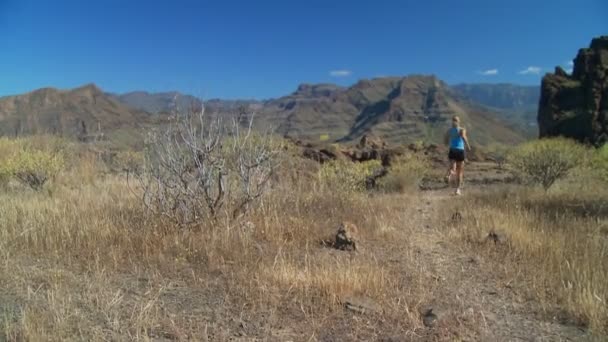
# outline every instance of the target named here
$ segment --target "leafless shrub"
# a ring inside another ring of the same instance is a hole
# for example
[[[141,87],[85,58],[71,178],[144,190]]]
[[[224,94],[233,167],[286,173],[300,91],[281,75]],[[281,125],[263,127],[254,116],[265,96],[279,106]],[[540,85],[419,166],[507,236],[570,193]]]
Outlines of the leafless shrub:
[[[245,214],[250,208],[263,194],[276,167],[278,149],[268,132],[263,134],[252,131],[253,116],[245,127],[236,119],[225,125],[219,116],[206,115],[203,105],[199,110],[191,110],[173,115],[173,121],[165,132],[153,132],[148,137],[142,171],[136,174],[142,189],[142,200],[147,209],[155,214],[167,217],[180,226],[192,225],[222,217],[233,220]]]

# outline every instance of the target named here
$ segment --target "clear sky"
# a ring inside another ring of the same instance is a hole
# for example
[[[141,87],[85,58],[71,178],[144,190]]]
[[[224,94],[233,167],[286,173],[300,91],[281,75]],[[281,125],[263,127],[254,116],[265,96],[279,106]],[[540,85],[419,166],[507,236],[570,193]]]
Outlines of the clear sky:
[[[539,84],[543,73],[561,64],[566,68],[580,47],[587,47],[592,37],[608,33],[608,0],[417,0],[413,1],[295,0],[190,1],[118,0],[0,0],[0,96],[19,93],[46,86],[69,88],[92,82],[111,92],[177,90],[206,98],[270,98],[290,93],[301,83],[331,82],[347,85],[363,78],[412,74],[434,74],[449,83],[468,82],[510,82],[524,84]]]

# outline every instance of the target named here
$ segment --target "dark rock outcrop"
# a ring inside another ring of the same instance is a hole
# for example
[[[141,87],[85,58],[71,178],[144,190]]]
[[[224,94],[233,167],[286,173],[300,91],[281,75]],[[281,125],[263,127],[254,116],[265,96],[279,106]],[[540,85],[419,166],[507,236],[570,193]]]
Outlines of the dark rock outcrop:
[[[349,222],[342,222],[338,228],[335,238],[334,246],[336,249],[348,251],[357,251],[358,235],[358,230],[357,226]]]
[[[538,120],[540,137],[562,136],[571,138],[598,146],[608,142],[608,36],[603,36],[593,39],[589,48],[580,49],[574,61],[574,67],[571,75],[558,66],[554,73],[545,75],[542,81],[541,92],[538,115]]]
[[[318,150],[311,147],[305,147],[302,153],[303,157],[316,161],[322,164],[323,163],[333,160],[334,160],[338,157],[332,152],[325,149],[320,149]]]
[[[342,153],[347,157],[354,162],[364,162],[372,160],[381,160],[383,166],[389,166],[391,159],[395,154],[395,151],[391,150],[386,143],[381,139],[367,135],[363,135],[358,144],[354,148],[342,150]]]

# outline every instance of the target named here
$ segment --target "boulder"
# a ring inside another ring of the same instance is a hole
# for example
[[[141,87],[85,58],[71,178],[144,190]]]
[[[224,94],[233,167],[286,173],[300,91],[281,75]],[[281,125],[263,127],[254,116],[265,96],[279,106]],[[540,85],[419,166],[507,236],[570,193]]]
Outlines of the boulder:
[[[562,136],[598,146],[608,142],[608,36],[601,36],[592,40],[589,48],[580,49],[574,63],[572,74],[570,75],[558,66],[554,73],[549,73],[543,77],[541,88],[541,95],[538,112],[539,136],[544,137]]]
[[[336,159],[336,155],[333,153],[325,149],[317,149],[310,147],[305,147],[302,153],[303,157],[313,160],[322,164],[323,163]]]
[[[387,148],[387,143],[381,139],[367,135],[363,135],[359,142],[358,146],[360,149],[369,148],[375,150],[383,149]]]
[[[357,251],[358,235],[358,230],[357,226],[351,223],[347,222],[342,222],[338,228],[335,238],[334,246],[336,249],[350,251]]]
[[[434,327],[438,319],[438,318],[437,314],[433,312],[433,308],[428,308],[430,309],[425,310],[422,315],[422,319],[424,326],[430,328]]]

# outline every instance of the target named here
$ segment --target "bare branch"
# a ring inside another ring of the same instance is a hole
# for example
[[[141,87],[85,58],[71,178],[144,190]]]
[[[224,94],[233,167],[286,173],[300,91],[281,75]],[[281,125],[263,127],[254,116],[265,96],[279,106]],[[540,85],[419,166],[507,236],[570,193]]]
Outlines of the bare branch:
[[[198,111],[192,108],[184,113],[179,112],[179,106],[175,105],[176,110],[173,115],[175,122],[171,122],[164,133],[150,133],[147,145],[147,151],[141,173],[133,175],[138,179],[143,205],[153,214],[169,218],[180,226],[199,224],[207,220],[215,221],[219,214],[235,219],[245,214],[254,202],[261,198],[276,167],[277,151],[271,142],[271,136],[268,132],[260,134],[253,131],[253,114],[244,133],[238,121],[232,119],[232,125],[224,125],[219,115],[212,116],[207,114],[203,105]]]

